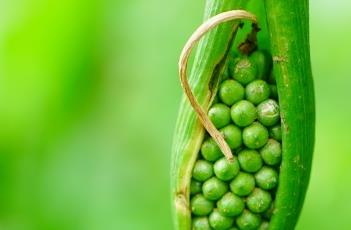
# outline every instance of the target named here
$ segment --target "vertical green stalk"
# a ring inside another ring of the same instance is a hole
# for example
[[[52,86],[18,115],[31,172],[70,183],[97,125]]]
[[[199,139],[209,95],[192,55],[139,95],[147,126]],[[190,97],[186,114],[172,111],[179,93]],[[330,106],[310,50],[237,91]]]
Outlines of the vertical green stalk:
[[[271,46],[271,51],[274,63],[273,70],[277,81],[277,85],[281,110],[283,134],[283,160],[281,165],[279,187],[276,200],[276,209],[272,219],[270,229],[284,230],[293,229],[295,225],[302,207],[309,179],[310,173],[314,141],[315,117],[314,94],[313,83],[311,69],[309,46],[309,23],[308,0],[265,0],[266,13]]]
[[[196,114],[185,96],[182,97],[173,143],[171,176],[172,186],[172,203],[174,206],[175,229],[180,230],[187,230],[191,229],[191,214],[189,206],[189,188],[192,168],[197,156],[204,134],[204,128],[198,119]],[[233,28],[236,22],[229,22],[215,28],[204,37],[200,42],[198,47],[189,79],[190,86],[193,86],[193,93],[202,107],[207,111],[212,95],[216,93],[212,86],[214,80],[219,78],[216,75],[218,67],[228,52],[231,44],[234,31]],[[204,20],[225,11],[244,8],[248,0],[207,0]]]

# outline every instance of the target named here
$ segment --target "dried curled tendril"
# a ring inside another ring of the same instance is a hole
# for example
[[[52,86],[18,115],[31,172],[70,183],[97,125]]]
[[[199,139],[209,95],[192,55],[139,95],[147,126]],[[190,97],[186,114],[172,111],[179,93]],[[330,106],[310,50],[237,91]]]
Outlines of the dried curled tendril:
[[[256,26],[257,22],[256,16],[249,12],[242,10],[233,10],[231,11],[223,12],[209,19],[199,26],[186,43],[181,53],[179,61],[179,74],[182,87],[193,108],[197,114],[201,122],[207,131],[212,137],[216,142],[228,161],[233,161],[233,155],[231,150],[221,133],[219,132],[209,118],[207,114],[204,110],[200,105],[192,92],[191,88],[188,81],[187,74],[187,66],[189,57],[193,48],[198,41],[209,31],[220,24],[224,22],[235,20],[250,20]]]

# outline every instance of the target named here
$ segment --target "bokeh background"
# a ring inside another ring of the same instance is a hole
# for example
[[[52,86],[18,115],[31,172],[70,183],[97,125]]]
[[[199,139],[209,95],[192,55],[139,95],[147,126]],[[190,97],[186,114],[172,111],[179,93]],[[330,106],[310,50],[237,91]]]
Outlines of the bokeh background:
[[[177,61],[182,46],[191,33],[201,21],[205,1],[119,0],[62,0],[58,1],[36,0],[0,0],[0,230],[113,230],[168,230],[172,229],[169,187],[170,149],[181,91],[177,74]],[[351,182],[351,123],[351,80],[350,73],[351,29],[351,2],[347,0],[311,0],[311,45],[317,104],[317,127],[315,151],[311,181],[305,204],[297,229],[342,230],[351,229]]]

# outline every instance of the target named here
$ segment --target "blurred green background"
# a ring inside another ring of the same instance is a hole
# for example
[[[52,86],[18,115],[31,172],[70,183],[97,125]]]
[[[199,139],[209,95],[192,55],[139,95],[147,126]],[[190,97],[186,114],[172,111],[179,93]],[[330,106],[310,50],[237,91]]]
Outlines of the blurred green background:
[[[0,0],[0,229],[9,230],[105,230],[120,229],[165,230],[172,229],[169,188],[169,172],[171,143],[181,92],[177,74],[177,61],[183,44],[202,19],[204,1],[118,0],[62,1],[28,0]],[[350,74],[351,2],[346,0],[311,0],[311,45],[317,104],[317,132],[312,177],[304,208],[297,229],[342,230],[351,229],[351,201],[350,196],[351,160],[350,129],[351,106],[349,102],[351,82]]]

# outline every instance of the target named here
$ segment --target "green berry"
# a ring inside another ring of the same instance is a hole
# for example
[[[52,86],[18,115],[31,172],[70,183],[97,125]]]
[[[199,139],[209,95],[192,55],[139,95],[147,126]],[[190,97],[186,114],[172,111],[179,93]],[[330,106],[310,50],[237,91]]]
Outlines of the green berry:
[[[271,194],[268,192],[264,190],[257,188],[247,197],[247,206],[249,209],[251,211],[255,213],[261,213],[265,211],[270,207],[272,200]]]
[[[226,80],[222,83],[221,84],[219,88],[219,97],[223,103],[224,103],[229,106],[233,105],[234,103],[243,99],[244,97],[244,92],[245,94],[244,88],[240,83],[234,80],[230,79],[231,80]]]
[[[205,160],[197,160],[194,166],[192,174],[192,177],[197,180],[202,182],[205,181],[211,177],[212,177],[213,173],[213,167],[211,163]]]
[[[230,162],[224,157],[215,162],[214,167],[214,172],[217,178],[221,179],[219,180],[227,181],[232,180],[238,173],[240,169],[238,160],[234,157],[232,162]]]
[[[243,199],[234,194],[230,192],[228,192],[217,202],[217,206],[218,210],[222,215],[232,217],[241,214],[245,206]]]
[[[237,62],[234,68],[233,78],[239,82],[244,85],[246,85],[257,78],[257,66],[247,57],[243,57],[242,59]]]
[[[264,166],[264,167],[261,168],[255,175],[256,184],[261,188],[266,190],[270,190],[276,187],[278,183],[278,174],[276,170],[272,168]]]
[[[273,200],[270,206],[266,211],[262,213],[262,216],[267,219],[269,219],[273,216],[274,210],[274,202]]]
[[[281,125],[279,124],[276,125],[270,128],[269,133],[270,137],[278,141],[282,141],[282,136]]]
[[[233,180],[230,184],[230,188],[233,193],[239,196],[245,196],[250,194],[253,190],[255,186],[255,179],[253,175],[247,173],[241,172],[233,179]]]
[[[251,54],[249,58],[256,64],[257,70],[257,78],[260,79],[266,79],[269,75],[270,70],[272,65],[272,58],[268,52],[264,50],[257,50]]]
[[[245,127],[253,123],[253,122],[257,117],[257,110],[254,105],[250,102],[245,100],[243,100],[234,104],[231,109],[231,117],[234,123],[240,127]]]
[[[267,99],[269,100],[264,101],[257,106],[258,119],[263,125],[268,126],[272,126],[278,123],[278,122],[280,118],[280,113],[279,106],[276,101],[272,99]]]
[[[247,85],[245,90],[246,98],[246,99],[254,104],[258,104],[268,99],[270,95],[270,88],[268,84],[265,81],[261,80],[255,80]]]
[[[191,200],[191,210],[194,215],[199,216],[205,216],[211,213],[214,207],[214,205],[213,201],[208,200],[201,194],[196,194]]]
[[[248,149],[244,149],[239,153],[238,158],[240,165],[240,166],[244,171],[252,173],[256,172],[261,168],[263,164],[262,159],[260,155],[256,150]]]
[[[268,131],[264,126],[257,122],[254,122],[254,123],[247,127],[243,129],[243,141],[244,143],[248,148],[255,149],[261,148],[263,146],[267,143],[269,134],[268,135]]]
[[[212,230],[212,229],[209,224],[208,218],[206,217],[195,217],[194,219],[193,217],[192,224],[192,230]]]
[[[231,149],[235,149],[239,148],[242,144],[242,133],[241,129],[236,126],[232,124],[229,125],[225,127],[220,130],[223,135],[225,140]]]
[[[261,217],[257,214],[255,214],[245,209],[241,215],[237,218],[236,223],[240,230],[256,230],[260,225],[262,221]]]
[[[281,144],[277,141],[273,139],[269,139],[265,146],[260,150],[261,155],[264,161],[267,165],[277,165],[281,162],[282,154]]]
[[[258,230],[268,230],[269,228],[269,223],[266,221],[262,222],[263,223],[259,226]]]
[[[272,98],[278,100],[278,95],[277,86],[275,85],[269,85],[271,94],[270,93],[271,97]]]
[[[234,219],[230,217],[227,217],[223,215],[217,210],[216,209],[210,214],[209,218],[209,222],[211,227],[215,230],[226,230],[230,228],[233,224],[234,223]]]
[[[231,120],[230,117],[230,108],[223,104],[219,103],[215,104],[209,109],[208,115],[210,119],[215,126],[217,128],[221,128],[229,124]]]
[[[190,185],[190,194],[193,195],[200,193],[201,193],[202,189],[202,183],[198,181],[192,179]]]
[[[222,157],[223,155],[216,142],[211,138],[207,138],[203,143],[201,147],[201,154],[205,160],[213,162]]]
[[[234,226],[235,227],[232,227],[228,230],[240,230],[238,228]]]
[[[228,185],[224,182],[215,177],[212,177],[203,184],[202,190],[205,197],[206,198],[209,200],[217,200],[221,198],[227,191],[228,189]]]

